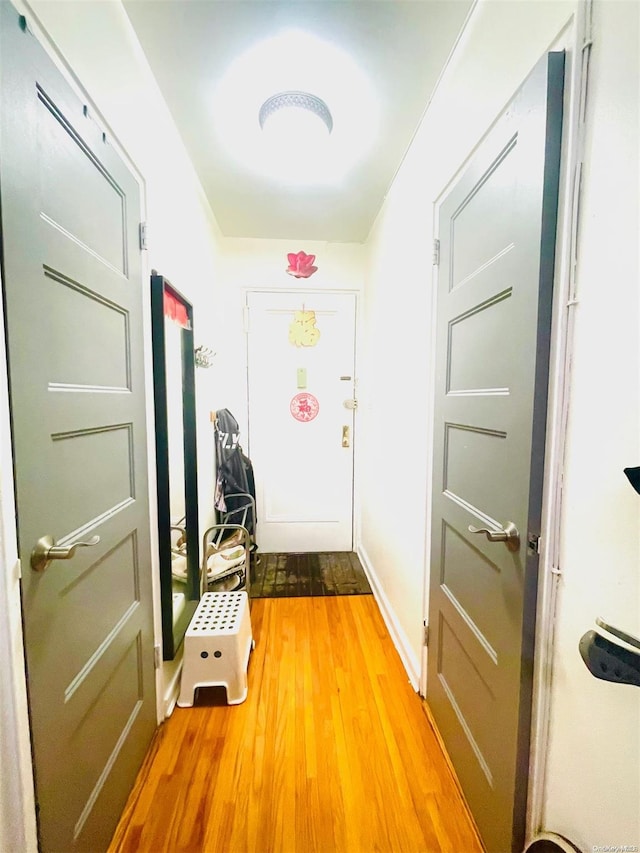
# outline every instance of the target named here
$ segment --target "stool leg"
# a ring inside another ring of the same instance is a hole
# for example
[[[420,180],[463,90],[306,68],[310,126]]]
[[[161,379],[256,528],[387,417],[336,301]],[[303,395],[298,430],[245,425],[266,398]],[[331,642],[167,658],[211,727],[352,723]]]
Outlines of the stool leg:
[[[253,638],[250,633],[246,640],[245,647],[241,649],[232,671],[233,673],[227,684],[227,700],[228,704],[239,704],[245,701],[248,691],[248,677],[247,672],[250,653],[254,646]]]
[[[178,707],[192,707],[194,702],[195,690],[193,683],[187,682],[183,677],[180,693],[177,702]]]
[[[227,703],[230,705],[239,704],[245,701],[248,692],[246,671],[242,672],[237,672],[235,677],[230,679],[227,684]]]

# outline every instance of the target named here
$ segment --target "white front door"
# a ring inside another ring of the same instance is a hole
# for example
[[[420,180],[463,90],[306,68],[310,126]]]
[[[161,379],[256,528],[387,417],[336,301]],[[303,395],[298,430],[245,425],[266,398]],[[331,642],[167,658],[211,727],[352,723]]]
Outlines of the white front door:
[[[355,337],[355,294],[305,292],[250,292],[247,296],[248,313],[249,449],[256,477],[257,517],[257,542],[262,552],[286,552],[348,551],[352,550],[353,476]]]

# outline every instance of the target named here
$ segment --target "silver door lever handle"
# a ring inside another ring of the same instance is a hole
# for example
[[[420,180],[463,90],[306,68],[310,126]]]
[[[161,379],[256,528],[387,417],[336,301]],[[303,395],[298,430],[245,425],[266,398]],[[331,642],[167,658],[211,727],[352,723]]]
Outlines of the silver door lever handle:
[[[31,568],[37,572],[44,572],[48,567],[52,560],[60,559],[64,560],[71,559],[75,554],[78,547],[90,547],[96,545],[100,542],[100,536],[94,535],[89,541],[77,541],[68,546],[57,546],[52,536],[46,535],[39,539],[32,551],[30,560]]]
[[[509,550],[515,552],[519,550],[520,544],[520,536],[517,528],[513,522],[508,522],[504,527],[502,531],[492,531],[486,528],[479,528],[469,525],[468,531],[475,534],[485,534],[487,539],[491,542],[505,542]]]

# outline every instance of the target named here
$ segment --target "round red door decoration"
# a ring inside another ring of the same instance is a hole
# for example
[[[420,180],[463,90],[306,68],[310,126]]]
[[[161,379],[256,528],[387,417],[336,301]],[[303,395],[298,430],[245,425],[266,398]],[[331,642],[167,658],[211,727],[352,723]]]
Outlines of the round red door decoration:
[[[290,404],[290,410],[293,417],[297,420],[303,422],[308,422],[313,420],[317,415],[319,411],[319,403],[314,395],[304,392],[294,396]]]

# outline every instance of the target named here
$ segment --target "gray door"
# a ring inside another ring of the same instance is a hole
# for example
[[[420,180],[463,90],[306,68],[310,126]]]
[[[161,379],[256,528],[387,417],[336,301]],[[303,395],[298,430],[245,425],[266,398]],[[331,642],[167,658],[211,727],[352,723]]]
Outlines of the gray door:
[[[138,230],[140,197],[137,183],[54,67],[7,2],[0,9],[1,102],[0,185],[2,220],[2,269],[7,321],[11,407],[28,684],[40,836],[43,851],[105,850],[156,726],[141,317],[142,299]],[[71,560],[56,560],[41,574],[30,567],[31,551],[44,534],[63,546],[100,537],[99,544],[79,548]]]
[[[551,307],[562,114],[563,53],[548,55],[534,70],[439,206],[440,261],[438,283],[435,439],[427,697],[488,851],[522,850],[526,795],[537,555],[527,544],[528,537],[539,534]],[[471,527],[501,534],[510,522],[518,529],[520,541],[489,541],[485,533],[469,531]]]

